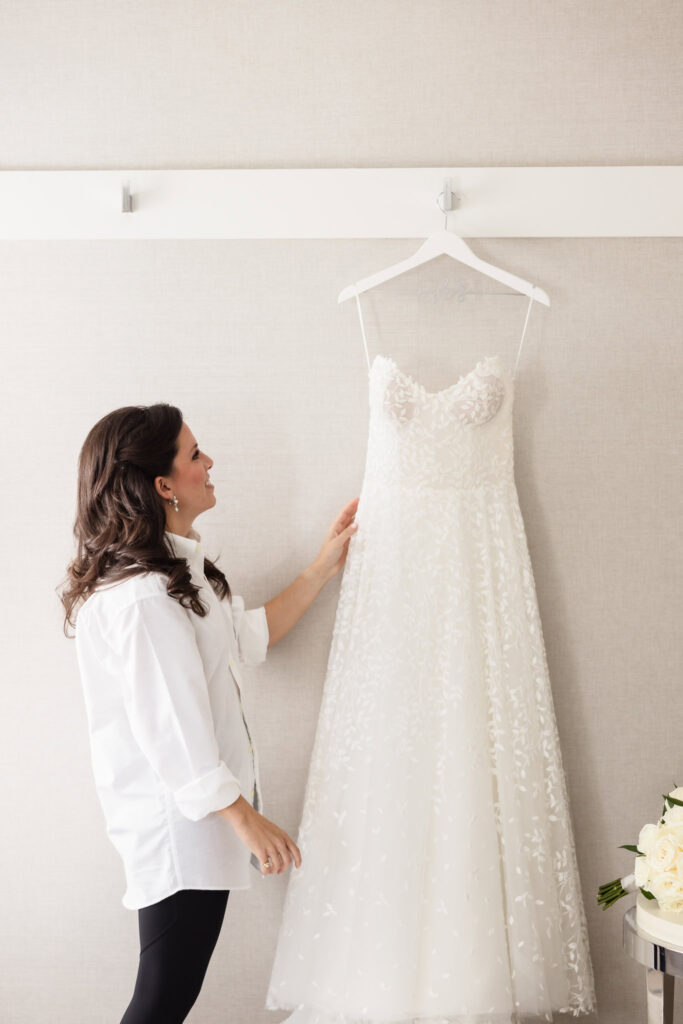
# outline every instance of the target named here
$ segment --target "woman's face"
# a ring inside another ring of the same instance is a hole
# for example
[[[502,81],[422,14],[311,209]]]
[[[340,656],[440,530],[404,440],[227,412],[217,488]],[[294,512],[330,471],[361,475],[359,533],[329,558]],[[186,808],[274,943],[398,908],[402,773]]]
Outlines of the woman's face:
[[[155,483],[158,493],[165,499],[167,528],[172,532],[186,536],[195,517],[216,504],[213,486],[209,483],[209,471],[213,464],[213,460],[199,448],[195,438],[187,424],[183,422],[178,437],[178,451],[173,464],[173,474],[169,477],[157,477]],[[178,512],[168,501],[172,501],[174,493],[178,501]]]

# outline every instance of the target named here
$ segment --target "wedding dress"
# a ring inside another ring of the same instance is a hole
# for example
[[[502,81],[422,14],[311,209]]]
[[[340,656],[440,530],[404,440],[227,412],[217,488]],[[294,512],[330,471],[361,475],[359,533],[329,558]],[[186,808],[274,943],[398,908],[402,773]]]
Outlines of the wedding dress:
[[[431,393],[384,354],[370,360],[358,301],[369,373],[370,420],[365,472],[342,580],[298,837],[303,865],[291,869],[265,1008],[292,1010],[286,1024],[491,1024],[552,1019],[552,1012],[587,1013],[595,1009],[594,981],[567,793],[532,568],[514,479],[512,417],[514,378],[499,355],[487,355],[449,387]]]

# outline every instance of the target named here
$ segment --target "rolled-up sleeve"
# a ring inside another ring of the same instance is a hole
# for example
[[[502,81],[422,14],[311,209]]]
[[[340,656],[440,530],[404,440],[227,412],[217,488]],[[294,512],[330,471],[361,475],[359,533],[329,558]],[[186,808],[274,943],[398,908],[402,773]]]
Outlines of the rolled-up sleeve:
[[[132,732],[143,753],[159,777],[172,793],[179,810],[188,819],[197,820],[236,801],[241,794],[239,781],[220,758],[203,665],[192,624],[181,605],[166,594],[144,596],[122,610],[117,617],[115,643],[122,661],[124,703]]]
[[[245,603],[241,596],[232,594],[231,599],[232,618],[239,651],[239,660],[246,664],[254,665],[264,661],[267,653],[269,638],[269,633],[265,605],[250,609],[245,609]]]

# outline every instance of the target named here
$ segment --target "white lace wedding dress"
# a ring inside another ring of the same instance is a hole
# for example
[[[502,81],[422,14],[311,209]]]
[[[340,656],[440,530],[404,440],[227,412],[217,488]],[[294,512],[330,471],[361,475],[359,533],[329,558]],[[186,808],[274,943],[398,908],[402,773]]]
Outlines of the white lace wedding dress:
[[[449,388],[430,393],[387,356],[376,355],[369,372],[370,424],[364,479],[344,571],[297,842],[304,862],[292,867],[265,1008],[292,1010],[287,1024],[493,1024],[552,1019],[552,1011],[577,1015],[595,1010],[593,974],[567,794],[531,563],[513,475],[513,378],[498,355],[487,356]]]

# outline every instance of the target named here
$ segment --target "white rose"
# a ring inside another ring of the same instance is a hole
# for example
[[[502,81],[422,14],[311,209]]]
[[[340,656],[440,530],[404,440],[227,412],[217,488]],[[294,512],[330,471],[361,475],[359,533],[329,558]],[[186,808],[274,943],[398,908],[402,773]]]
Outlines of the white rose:
[[[653,876],[648,889],[660,904],[674,900],[683,899],[683,884],[676,873],[667,871],[663,871]]]
[[[666,900],[662,902],[658,901],[660,907],[663,911],[680,913],[679,912],[683,911],[683,897],[671,900]]]
[[[658,834],[658,826],[654,824],[646,824],[641,828],[637,844],[637,848],[644,854],[648,854],[653,843]]]
[[[659,828],[659,836],[666,835],[670,836],[672,840],[677,847],[679,851],[683,850],[683,820],[677,821],[666,821]]]
[[[675,872],[683,884],[683,857],[679,856],[675,871]]]
[[[683,800],[683,787],[677,787],[668,794],[675,799]]]
[[[640,888],[647,888],[650,875],[650,867],[646,857],[642,856],[636,856],[635,861],[635,879],[636,885]],[[681,877],[681,881],[683,882],[683,877]]]
[[[666,810],[663,817],[666,823],[679,822],[683,822],[683,806],[677,805],[673,805]]]
[[[647,855],[647,859],[654,872],[666,872],[676,865],[678,853],[677,842],[668,834],[665,831],[656,838]]]

